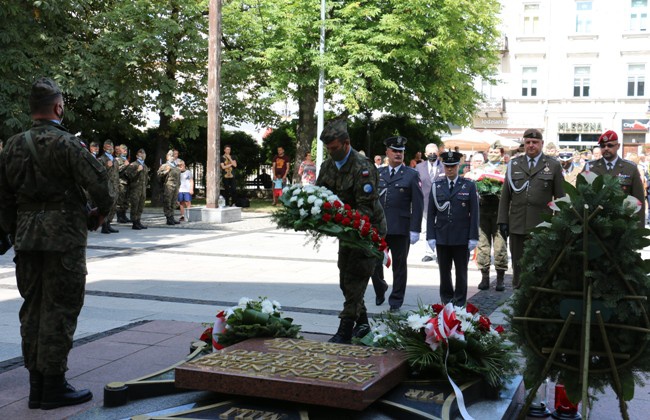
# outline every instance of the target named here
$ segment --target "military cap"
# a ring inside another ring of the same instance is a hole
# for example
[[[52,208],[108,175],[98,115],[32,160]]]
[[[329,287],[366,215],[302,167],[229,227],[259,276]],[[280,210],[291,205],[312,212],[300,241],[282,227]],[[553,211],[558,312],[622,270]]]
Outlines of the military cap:
[[[558,158],[559,160],[565,162],[573,159],[574,154],[574,152],[572,149],[566,148],[565,149],[561,149],[559,152]]]
[[[523,138],[531,138],[536,139],[543,140],[543,137],[541,132],[537,129],[527,129],[524,133]]]
[[[34,102],[38,102],[50,100],[54,99],[58,96],[62,94],[61,90],[56,83],[51,78],[41,77],[35,81],[32,85],[30,97],[30,101]]]
[[[449,151],[445,152],[440,156],[444,165],[447,166],[451,166],[458,165],[463,155],[461,153],[452,151]]]
[[[616,133],[612,130],[608,130],[599,137],[598,142],[599,145],[603,143],[605,143],[609,141],[618,141],[618,137]]]
[[[405,137],[399,136],[394,136],[388,138],[384,140],[384,145],[385,143],[386,147],[397,151],[404,151],[405,149],[405,144],[407,143],[407,139]]]
[[[320,139],[324,144],[328,144],[332,141],[336,139],[344,140],[350,137],[349,136],[347,130],[347,120],[338,118],[332,120],[327,123],[320,135]]]

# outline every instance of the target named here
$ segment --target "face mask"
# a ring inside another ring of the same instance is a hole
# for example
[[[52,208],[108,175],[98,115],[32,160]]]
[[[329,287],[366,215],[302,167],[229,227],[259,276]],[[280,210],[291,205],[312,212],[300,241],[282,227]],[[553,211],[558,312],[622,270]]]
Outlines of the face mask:
[[[427,158],[429,162],[434,162],[436,161],[438,157],[436,153],[433,153],[429,155],[428,154]]]
[[[121,155],[120,153],[120,157],[125,158],[127,157],[127,154],[126,153],[122,153]]]

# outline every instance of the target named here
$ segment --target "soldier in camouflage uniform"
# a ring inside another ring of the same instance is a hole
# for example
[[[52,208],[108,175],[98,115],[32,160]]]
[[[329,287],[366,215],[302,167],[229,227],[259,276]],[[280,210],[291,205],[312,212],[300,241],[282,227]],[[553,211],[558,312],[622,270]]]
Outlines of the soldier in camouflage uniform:
[[[104,143],[104,151],[98,159],[105,167],[109,178],[109,188],[113,197],[115,197],[112,208],[106,218],[102,227],[101,233],[107,234],[120,232],[111,226],[111,222],[115,214],[119,187],[119,168],[116,159],[113,155],[114,147],[112,140],[106,140]]]
[[[371,225],[377,227],[380,237],[385,237],[387,230],[384,214],[378,198],[378,172],[372,161],[351,148],[346,122],[340,119],[330,121],[321,134],[320,139],[325,145],[330,156],[321,166],[316,185],[326,187],[335,193],[342,201],[370,218]],[[369,331],[367,312],[364,303],[364,295],[375,266],[376,258],[361,250],[348,248],[339,243],[338,266],[340,272],[339,283],[345,299],[343,309],[339,315],[340,323],[337,333],[328,341],[338,343],[350,343],[352,336],[362,336]]]
[[[131,222],[126,216],[129,206],[128,181],[126,177],[125,171],[130,163],[127,157],[128,155],[128,149],[126,145],[122,144],[118,146],[116,160],[118,166],[119,178],[119,183],[117,203],[117,223],[127,223]]]
[[[497,274],[495,291],[505,291],[504,277],[508,267],[508,258],[506,241],[498,229],[497,220],[500,192],[496,194],[480,189],[480,181],[477,185],[479,196],[480,207],[479,212],[479,240],[477,248],[477,265],[483,275],[478,288],[482,290],[489,290],[489,276],[492,259],[492,246],[494,249],[494,263]],[[502,161],[501,143],[495,142],[488,151],[488,161],[466,176],[478,181],[481,175],[492,174],[498,176],[505,177],[507,167]]]
[[[105,168],[85,149],[81,140],[68,132],[61,124],[64,108],[63,98],[59,87],[51,79],[41,78],[32,85],[30,100],[31,115],[34,121],[32,128],[9,139],[0,159],[0,227],[12,235],[15,245],[16,278],[19,291],[24,300],[19,314],[21,325],[22,348],[25,366],[30,372],[29,408],[49,409],[86,402],[92,398],[90,390],[77,390],[66,381],[67,362],[79,313],[83,305],[87,270],[85,256],[88,228],[97,229],[104,216],[109,214],[114,198],[109,189]],[[93,226],[89,226],[84,188],[99,208],[93,211],[98,217]]]
[[[125,168],[125,176],[129,183],[128,185],[129,199],[131,209],[130,218],[132,222],[132,229],[137,230],[147,229],[147,227],[141,223],[141,216],[145,201],[149,175],[149,168],[145,165],[146,153],[143,149],[137,151],[136,160]]]
[[[173,151],[171,149],[166,156],[167,161],[165,164],[161,165],[157,172],[158,177],[162,180],[163,186],[163,206],[164,214],[167,220],[167,225],[171,225],[180,224],[180,221],[174,219],[174,212],[180,186],[180,177],[181,171],[177,166]]]

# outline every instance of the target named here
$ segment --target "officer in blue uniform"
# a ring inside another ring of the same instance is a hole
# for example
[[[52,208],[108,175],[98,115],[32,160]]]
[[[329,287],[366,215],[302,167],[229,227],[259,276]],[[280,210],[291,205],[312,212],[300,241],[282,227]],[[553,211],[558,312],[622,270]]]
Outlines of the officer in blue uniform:
[[[467,293],[467,286],[468,264],[470,253],[478,244],[479,232],[479,204],[476,186],[473,181],[458,176],[459,163],[462,155],[457,152],[448,151],[441,155],[445,171],[445,178],[434,183],[429,199],[427,219],[427,240],[430,247],[437,252],[440,277],[440,297],[443,304],[451,302],[455,305],[462,306],[466,303]],[[451,276],[452,261],[456,271],[456,283],[454,288]]]
[[[423,213],[423,196],[418,172],[414,169],[404,165],[404,152],[407,139],[401,136],[395,136],[384,140],[388,162],[388,166],[379,168],[379,198],[385,215],[387,226],[387,234],[385,239],[392,255],[393,281],[393,287],[389,299],[390,311],[398,311],[403,303],[407,281],[407,259],[410,246],[419,240]],[[385,300],[385,293],[389,286],[384,279],[382,262],[379,261],[372,276],[373,285],[376,295],[376,304],[381,305]]]

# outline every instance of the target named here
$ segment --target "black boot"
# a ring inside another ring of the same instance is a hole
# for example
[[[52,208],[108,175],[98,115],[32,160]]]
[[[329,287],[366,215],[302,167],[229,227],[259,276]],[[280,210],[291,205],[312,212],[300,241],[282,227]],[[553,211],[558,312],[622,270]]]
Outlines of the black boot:
[[[111,233],[118,233],[119,231],[119,230],[112,227],[110,222],[108,222],[107,225],[108,229],[110,232]]]
[[[366,312],[357,318],[356,323],[354,327],[352,332],[352,336],[356,338],[362,338],[368,334],[371,330],[369,325],[369,321]]]
[[[175,220],[174,222],[173,216],[168,216],[166,219],[166,224],[169,225],[176,225]]]
[[[110,234],[111,232],[108,227],[108,222],[104,222],[102,225],[101,233],[104,234]]]
[[[137,223],[139,227],[139,228],[143,230],[148,228],[148,227],[142,224],[140,220],[138,220]]]
[[[481,269],[482,277],[480,284],[478,285],[478,289],[481,290],[488,290],[489,288],[489,269]]]
[[[30,379],[29,377],[30,385],[30,392],[28,402],[28,407],[31,409],[41,408],[41,403],[43,391],[43,376],[40,372],[36,371],[30,371]]]
[[[141,230],[141,228],[138,223],[137,221],[134,221],[132,225],[132,229],[135,230]]]
[[[133,221],[126,217],[126,211],[118,211],[117,214],[117,222],[120,223],[129,223]]]
[[[77,390],[66,381],[65,376],[63,374],[52,376],[44,376],[43,385],[43,391],[41,403],[41,409],[46,410],[67,406],[79,404],[86,402],[92,399],[92,394],[88,389]]]
[[[505,289],[504,278],[505,274],[505,270],[501,270],[497,269],[497,276],[496,281],[497,281],[495,289],[497,291],[504,291]]]
[[[172,221],[173,219],[174,224],[180,224],[182,223],[178,220],[174,219],[173,215],[172,217]]]
[[[351,343],[352,333],[355,323],[354,319],[348,318],[341,318],[339,327],[337,332],[327,341],[332,343],[349,344]]]

